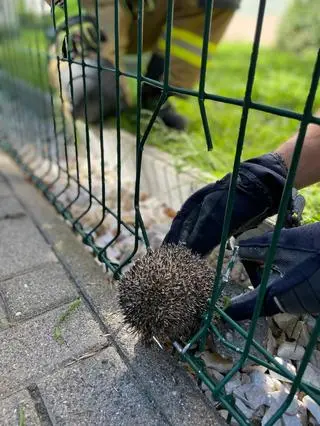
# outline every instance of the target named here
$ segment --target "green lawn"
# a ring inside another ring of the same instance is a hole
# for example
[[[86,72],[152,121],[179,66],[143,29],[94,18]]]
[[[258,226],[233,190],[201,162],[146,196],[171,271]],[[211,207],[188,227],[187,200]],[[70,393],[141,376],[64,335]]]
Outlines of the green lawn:
[[[8,38],[4,40],[0,40],[0,69],[3,69],[9,72],[12,76],[17,77],[30,83],[31,84],[44,90],[48,90],[48,82],[46,69],[47,55],[46,49],[47,45],[46,37],[42,31],[27,29],[21,31],[18,37]]]
[[[149,142],[169,151],[192,164],[210,173],[220,175],[229,170],[232,165],[236,145],[241,114],[241,107],[210,101],[206,101],[206,109],[213,138],[214,148],[212,152],[207,153],[198,103],[196,99],[190,98],[186,100],[175,99],[174,103],[180,111],[188,117],[190,123],[187,135],[172,134],[158,125],[151,135]],[[311,55],[303,57],[267,49],[261,49],[252,100],[275,106],[302,111],[305,99],[308,92],[312,70],[313,60]],[[250,53],[250,46],[242,44],[230,44],[224,43],[219,49],[207,72],[207,92],[241,99],[244,95]],[[276,147],[280,143],[290,136],[297,128],[296,121],[256,111],[250,111],[243,154],[244,159],[261,154]],[[320,104],[320,95],[317,102]]]
[[[175,99],[174,102],[178,110],[189,118],[189,128],[187,134],[181,134],[169,131],[158,122],[150,136],[149,143],[173,154],[179,164],[186,163],[199,168],[213,177],[221,177],[232,169],[242,109],[236,106],[210,101],[206,101],[206,109],[212,135],[214,148],[211,152],[207,151],[197,99],[191,98],[185,100]],[[257,102],[302,112],[309,88],[315,56],[315,52],[309,52],[304,55],[296,55],[271,49],[261,48],[257,69],[252,99]],[[235,44],[223,43],[219,48],[207,72],[206,92],[236,98],[243,98],[244,94],[250,56],[250,46],[245,44]],[[274,115],[252,110],[249,115],[242,158],[246,159],[263,154],[274,149],[281,143],[291,136],[298,129],[298,122]],[[320,203],[319,186],[314,186],[303,191],[308,198],[308,205],[306,211],[306,220],[320,220],[320,214],[319,207]],[[125,124],[134,131],[134,115],[124,120]],[[316,105],[320,106],[320,92],[318,91]],[[146,117],[143,122],[149,122]]]
[[[241,115],[241,107],[210,101],[206,101],[206,109],[213,140],[214,148],[212,152],[207,152],[198,103],[194,97],[184,100],[175,98],[173,101],[178,109],[189,118],[189,128],[187,133],[172,132],[157,122],[147,142],[171,153],[177,160],[177,166],[181,167],[185,164],[197,167],[207,173],[209,179],[222,176],[232,168]],[[315,56],[314,51],[304,55],[296,55],[271,49],[261,48],[252,98],[256,101],[301,112],[308,92]],[[44,34],[30,30],[24,30],[20,37],[7,43],[0,44],[0,67],[6,68],[12,74],[46,90],[48,84],[45,71],[46,58],[45,54],[46,42]],[[243,99],[250,56],[250,46],[245,44],[236,44],[222,43],[217,52],[213,61],[208,66],[206,92]],[[242,159],[245,159],[262,154],[273,149],[290,136],[297,128],[298,123],[296,121],[256,111],[250,111]],[[308,196],[307,217],[320,220],[319,206],[320,200],[319,187],[315,186],[304,191]],[[135,132],[135,112],[126,112],[122,117],[122,126]],[[143,128],[148,122],[150,114],[143,112]],[[35,49],[37,45],[43,53],[38,56]],[[318,93],[316,105],[320,105],[320,94]],[[134,90],[135,82],[131,79],[130,86]]]

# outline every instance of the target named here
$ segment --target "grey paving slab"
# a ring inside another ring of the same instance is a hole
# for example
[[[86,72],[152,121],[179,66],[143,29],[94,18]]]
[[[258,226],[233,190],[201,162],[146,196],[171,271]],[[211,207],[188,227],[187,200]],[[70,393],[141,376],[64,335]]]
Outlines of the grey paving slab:
[[[211,408],[206,405],[207,401],[203,402],[203,397],[183,369],[170,355],[162,352],[156,347],[147,348],[140,343],[138,338],[132,335],[128,329],[123,325],[123,318],[120,312],[118,302],[117,283],[111,280],[103,273],[101,269],[83,249],[81,243],[75,241],[70,231],[70,239],[66,234],[64,224],[57,220],[57,226],[50,225],[50,234],[55,242],[54,246],[61,256],[68,264],[82,289],[93,304],[108,329],[127,358],[130,365],[139,379],[149,390],[153,397],[157,400],[166,416],[173,424],[194,425],[196,418],[199,425],[205,425],[222,424],[220,419]],[[48,219],[47,215],[44,220]]]
[[[23,208],[21,205],[15,198],[11,197],[1,197],[0,195],[0,220],[4,220],[11,217],[17,219],[21,217],[26,214],[25,213]],[[5,226],[5,223],[1,224]]]
[[[61,333],[65,343],[61,344],[54,339],[54,332],[58,319],[68,310],[66,305],[6,330],[2,331],[0,335],[0,369],[1,373],[0,388],[0,398],[7,396],[15,390],[50,372],[60,364],[66,361],[106,343],[107,336],[103,336],[98,324],[83,304],[77,309],[61,324]]]
[[[116,284],[103,273],[101,269],[84,249],[82,245],[56,214],[55,210],[50,205],[32,186],[26,185],[15,165],[6,160],[2,161],[0,155],[0,168],[3,163],[10,176],[10,180],[18,197],[23,203],[61,260],[68,268],[76,280],[77,284],[106,328],[106,332],[111,334],[112,339],[116,343],[117,351],[126,362],[126,366],[134,375],[137,381],[137,386],[145,392],[161,411],[162,415],[173,425],[225,425],[226,423],[217,415],[215,410],[199,391],[183,369],[178,364],[177,360],[155,348],[148,349],[141,347],[140,343],[130,334],[123,325],[123,319],[119,312]],[[61,417],[61,421],[57,419],[56,424],[70,424]],[[69,368],[76,368],[75,364]]]
[[[5,310],[1,300],[0,298],[0,331],[8,327],[9,326]]]
[[[201,394],[186,373],[170,355],[160,352],[156,347],[146,348],[141,345],[138,339],[131,334],[123,324],[123,318],[120,312],[118,302],[117,284],[109,278],[85,251],[82,244],[76,239],[72,233],[57,216],[51,217],[49,213],[51,209],[44,201],[34,211],[41,227],[59,255],[68,265],[81,288],[91,302],[122,351],[139,380],[147,389],[160,406],[162,411],[172,424],[182,424],[186,426],[201,425],[221,425],[225,424]]]
[[[173,425],[180,424],[186,426],[193,426],[197,418],[197,425],[218,425],[222,424],[219,417],[211,407],[205,407],[203,400],[203,396],[198,389],[195,388],[195,384],[186,372],[180,363],[178,358],[174,358],[170,353],[161,351],[157,346],[146,347],[137,337],[132,336],[126,327],[119,328],[119,324],[122,320],[120,313],[114,313],[106,318],[106,322],[111,330],[115,331],[117,343],[129,359],[130,365],[142,381],[148,384],[149,389],[155,399],[160,402],[162,410]]]
[[[139,391],[131,374],[113,347],[109,347],[93,358],[85,360],[58,371],[41,381],[38,386],[52,422],[57,425],[82,426],[102,426],[107,425],[126,426],[131,425],[148,426],[168,424],[144,394]]]
[[[29,269],[44,262],[55,261],[56,258],[48,245],[30,219],[26,217],[19,219],[9,219],[4,221],[0,221],[0,280],[21,272],[26,269]]]
[[[10,188],[4,180],[0,180],[0,197],[6,196],[10,196],[12,193],[11,189]]]
[[[35,426],[42,425],[36,411],[34,403],[27,391],[22,391],[10,397],[0,401],[0,422],[1,426],[9,426],[22,425]]]
[[[5,281],[0,282],[0,288],[4,299],[9,311],[11,321],[20,321],[61,305],[75,299],[78,294],[74,286],[70,281],[63,267],[57,263],[51,263],[35,269],[35,270]]]

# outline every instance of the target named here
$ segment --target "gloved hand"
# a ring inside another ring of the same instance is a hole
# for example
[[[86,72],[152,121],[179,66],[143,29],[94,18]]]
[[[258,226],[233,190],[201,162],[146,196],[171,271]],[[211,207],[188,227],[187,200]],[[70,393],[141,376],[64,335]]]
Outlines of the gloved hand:
[[[280,156],[271,153],[241,163],[238,178],[229,234],[235,236],[239,235],[246,230],[253,228],[260,224],[264,219],[277,213],[287,174],[287,170]],[[232,174],[228,174],[222,180],[208,185],[194,193],[183,205],[175,218],[167,235],[164,240],[164,244],[185,243],[187,247],[202,255],[206,255],[216,246],[220,243],[229,187]],[[305,200],[294,190],[288,210],[287,225],[294,226],[299,224]]]
[[[74,114],[75,119],[83,119],[87,118],[88,123],[95,123],[99,121],[101,116],[105,118],[116,115],[116,75],[114,69],[114,64],[108,59],[104,58],[100,58],[100,67],[110,69],[102,69],[100,73],[101,83],[101,94],[99,90],[99,66],[97,56],[98,43],[99,37],[101,42],[108,42],[107,37],[101,30],[99,34],[96,27],[96,21],[94,17],[89,16],[82,12],[82,30],[81,32],[80,16],[72,16],[68,18],[69,44],[68,47],[66,32],[66,25],[64,21],[64,13],[60,10],[60,23],[57,27],[57,44],[62,46],[62,60],[58,69],[55,63],[53,67],[49,65],[50,80],[53,86],[59,89],[60,81],[64,99],[68,101],[69,111]],[[120,112],[127,107],[129,102],[126,89],[122,80],[120,83]],[[73,97],[72,99],[71,81],[72,81]],[[100,106],[102,106],[102,114],[100,114]],[[83,58],[85,66],[81,64]],[[68,61],[71,60],[70,68]]]
[[[68,39],[66,33],[67,27],[64,21],[57,27],[57,33],[58,45],[61,45],[61,50],[63,58],[68,59],[74,59],[77,57],[82,58],[82,55],[87,58],[92,53],[97,53],[99,38],[101,42],[107,42],[107,37],[101,30],[98,34],[96,20],[94,17],[87,15],[82,15],[82,30],[81,27],[81,21],[79,16],[73,16],[68,18],[68,29],[69,35]],[[69,39],[69,49],[68,46],[68,41]]]
[[[320,314],[320,222],[312,224],[290,229],[283,229],[281,233],[269,278],[262,311],[259,316],[271,316],[283,312],[294,314]],[[272,238],[273,232],[239,242],[239,255],[255,289],[245,294],[238,296],[232,300],[225,312],[234,320],[239,321],[251,318],[255,307],[262,275],[263,267]]]

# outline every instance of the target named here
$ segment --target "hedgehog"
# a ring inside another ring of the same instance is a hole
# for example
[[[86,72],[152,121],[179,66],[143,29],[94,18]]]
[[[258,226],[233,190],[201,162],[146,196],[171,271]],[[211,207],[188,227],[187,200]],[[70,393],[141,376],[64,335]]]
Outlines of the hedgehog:
[[[155,338],[160,342],[174,341],[179,339],[186,340],[198,329],[203,315],[206,309],[211,292],[215,273],[214,269],[208,265],[207,260],[194,253],[183,245],[166,245],[155,250],[149,249],[145,255],[137,260],[119,281],[119,302],[124,318],[124,322],[131,327],[132,331],[139,334],[144,342],[148,344]]]

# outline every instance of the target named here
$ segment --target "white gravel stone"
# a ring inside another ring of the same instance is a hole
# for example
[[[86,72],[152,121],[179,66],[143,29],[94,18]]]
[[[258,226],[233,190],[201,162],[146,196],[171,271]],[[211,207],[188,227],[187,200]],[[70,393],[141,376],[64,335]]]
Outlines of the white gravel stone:
[[[277,342],[272,333],[271,329],[269,327],[268,331],[267,344],[267,351],[273,355],[275,354],[275,351],[277,346]]]
[[[281,382],[275,378],[274,378],[270,375],[257,370],[250,373],[251,382],[256,385],[264,388],[266,391],[271,392],[282,389],[281,388]]]
[[[202,360],[204,361],[207,368],[211,368],[221,373],[225,373],[231,370],[233,364],[231,360],[223,357],[216,353],[212,353],[207,351],[202,354],[201,355]]]
[[[318,369],[320,369],[320,351],[318,350],[314,350],[311,357],[310,361],[312,365]]]
[[[228,382],[226,383],[225,388],[227,394],[230,394],[235,390],[240,387],[241,387],[241,382],[240,378],[236,377],[237,378],[233,378]]]
[[[237,398],[235,398],[235,404],[242,413],[244,414],[246,418],[250,420],[252,417],[254,413],[255,412],[246,405],[246,404],[239,399]]]
[[[305,382],[310,384],[320,389],[320,370],[317,369],[310,364],[308,364],[303,376],[302,380]]]
[[[269,408],[263,418],[261,424],[265,425],[271,418],[281,407],[288,395],[288,392],[282,391],[277,391],[270,394],[270,399]],[[285,425],[286,424],[290,426],[302,425],[301,420],[299,424],[298,422],[300,416],[298,412],[299,406],[297,398],[295,397],[286,411],[282,418],[277,421],[275,425],[283,426],[283,422],[286,421]]]
[[[283,415],[281,419],[282,421],[282,426],[304,426],[304,424],[300,414],[299,413],[293,416],[285,414]]]
[[[273,319],[277,325],[281,330],[285,331],[287,335],[291,335],[297,322],[298,322],[298,317],[294,315],[286,313],[281,313],[273,316]]]
[[[306,395],[302,400],[302,402],[304,405],[313,416],[316,420],[319,425],[320,423],[320,407],[310,396]]]
[[[253,384],[247,384],[238,387],[234,389],[233,393],[235,397],[239,399],[243,402],[250,408],[255,411],[259,409],[262,405],[269,405],[269,401],[270,399],[268,395],[268,391],[264,387]]]
[[[275,360],[284,367],[288,369],[289,371],[290,372],[295,375],[296,373],[296,369],[293,364],[289,361],[283,360],[283,359],[279,357],[275,357]],[[291,380],[277,373],[272,370],[270,370],[270,376],[275,379],[277,379],[282,382],[291,382]]]
[[[289,360],[300,360],[304,357],[305,350],[302,346],[298,345],[294,342],[283,342],[279,347],[277,353],[277,355],[281,358]]]

